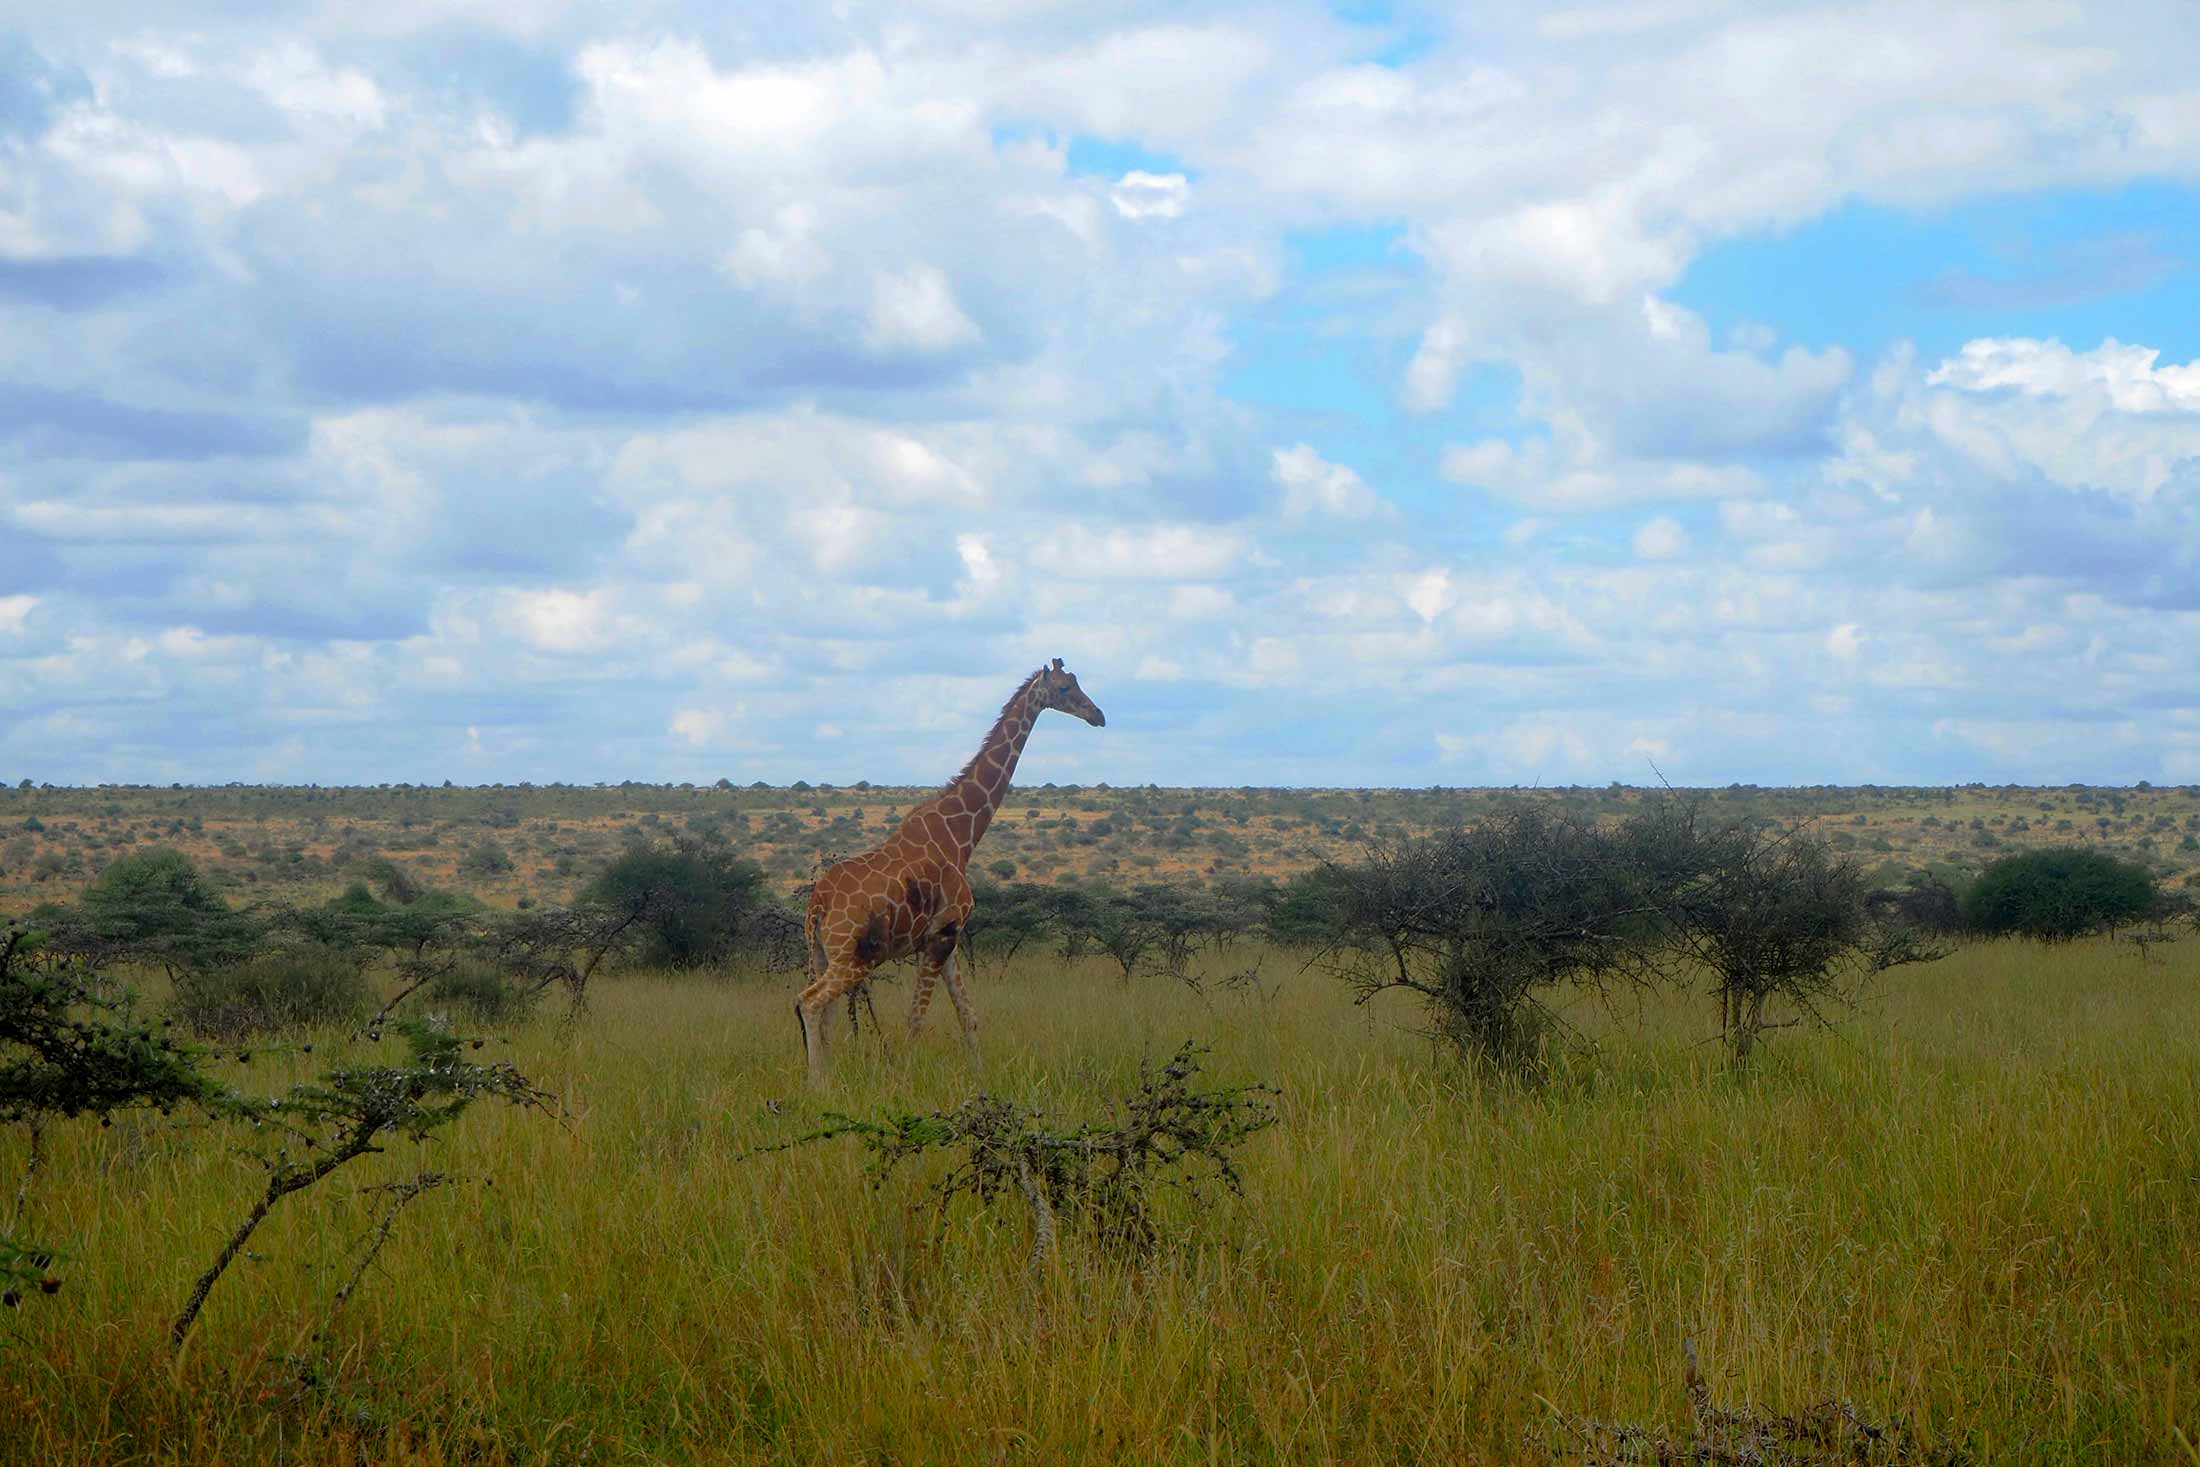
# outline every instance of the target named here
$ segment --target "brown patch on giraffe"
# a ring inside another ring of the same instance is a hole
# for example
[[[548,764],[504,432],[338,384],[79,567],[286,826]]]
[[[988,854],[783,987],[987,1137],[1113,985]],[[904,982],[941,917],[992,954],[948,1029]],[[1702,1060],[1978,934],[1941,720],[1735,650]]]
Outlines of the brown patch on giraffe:
[[[917,926],[921,927],[937,908],[937,892],[930,884],[912,876],[906,883],[905,894],[906,904],[917,920]]]
[[[855,955],[858,961],[867,964],[876,964],[884,958],[891,946],[891,930],[886,913],[875,913],[855,942]]]

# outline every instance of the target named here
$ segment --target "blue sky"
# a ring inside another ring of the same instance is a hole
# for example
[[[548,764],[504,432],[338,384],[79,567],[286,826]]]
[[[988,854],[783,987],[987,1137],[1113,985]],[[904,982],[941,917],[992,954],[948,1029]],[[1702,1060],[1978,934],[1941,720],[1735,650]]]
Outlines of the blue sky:
[[[2200,781],[2200,60],[2184,5],[1765,6],[1668,0],[1577,6],[1118,4],[1007,0],[784,6],[403,0],[375,7],[89,0],[62,11],[0,4],[0,779],[99,781],[935,780],[961,764],[1008,687],[1043,658],[1063,656],[1110,715],[1107,729],[1042,727],[1023,777],[1131,785]]]

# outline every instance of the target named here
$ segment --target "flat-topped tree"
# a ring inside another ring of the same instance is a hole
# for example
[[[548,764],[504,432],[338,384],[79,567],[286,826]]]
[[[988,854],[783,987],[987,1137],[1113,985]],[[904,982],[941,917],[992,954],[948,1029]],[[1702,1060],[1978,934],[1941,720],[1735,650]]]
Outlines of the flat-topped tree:
[[[810,978],[796,1005],[812,1083],[822,1083],[826,1054],[825,1010],[883,963],[915,954],[920,964],[909,1017],[909,1034],[917,1034],[936,985],[944,980],[975,1059],[977,1022],[956,965],[956,946],[973,905],[966,869],[1009,786],[1026,741],[1041,712],[1056,708],[1101,728],[1105,717],[1058,658],[1028,676],[1008,700],[977,753],[938,795],[908,812],[879,846],[828,868],[813,887],[806,918]]]

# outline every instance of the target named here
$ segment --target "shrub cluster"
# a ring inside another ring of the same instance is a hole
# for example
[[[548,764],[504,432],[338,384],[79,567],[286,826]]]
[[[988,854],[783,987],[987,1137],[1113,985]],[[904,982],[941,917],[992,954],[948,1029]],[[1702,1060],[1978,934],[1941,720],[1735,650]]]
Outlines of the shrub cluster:
[[[1500,807],[1477,824],[1374,845],[1365,861],[1335,870],[1335,969],[1367,998],[1397,988],[1420,996],[1436,1032],[1468,1056],[1511,1074],[1531,1076],[1541,1071],[1558,1017],[1546,998],[1559,989],[1689,981],[1695,973],[1708,973],[1731,1057],[1746,1064],[1765,1030],[1789,1021],[1770,1016],[1769,1001],[1781,995],[1807,1015],[1847,998],[1863,975],[1936,955],[1899,917],[1874,916],[1860,870],[1814,834],[1734,819],[1706,821],[1699,806],[1668,799],[1607,826],[1580,812],[1527,801]]]
[[[1964,915],[1971,929],[1986,935],[2014,934],[2050,941],[2060,941],[2148,917],[2157,905],[2155,878],[2145,867],[2081,848],[2050,848],[2007,857],[1986,868],[1969,892],[1964,904]]]

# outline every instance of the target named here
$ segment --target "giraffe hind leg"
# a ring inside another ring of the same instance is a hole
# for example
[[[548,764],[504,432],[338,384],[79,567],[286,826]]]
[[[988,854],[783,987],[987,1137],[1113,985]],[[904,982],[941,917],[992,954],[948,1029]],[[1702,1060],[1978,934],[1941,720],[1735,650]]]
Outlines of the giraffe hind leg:
[[[959,957],[952,947],[940,969],[940,975],[945,984],[960,1021],[966,1046],[973,1066],[980,1066],[982,1059],[978,1039],[978,1022],[959,970]]]
[[[907,1025],[908,1038],[914,1040],[920,1031],[940,975],[937,965],[928,957],[920,962],[913,990]]]

